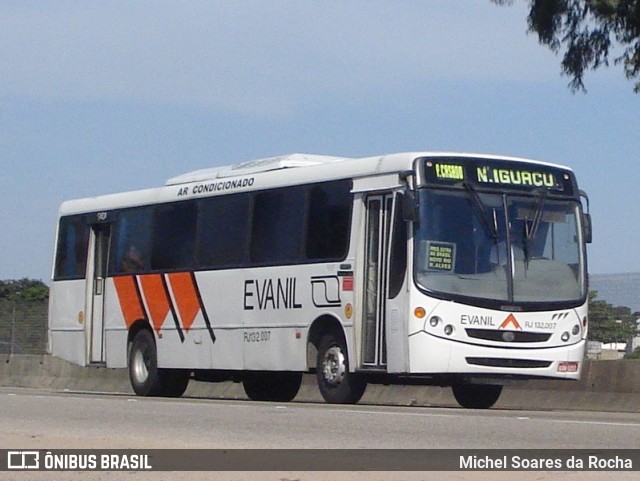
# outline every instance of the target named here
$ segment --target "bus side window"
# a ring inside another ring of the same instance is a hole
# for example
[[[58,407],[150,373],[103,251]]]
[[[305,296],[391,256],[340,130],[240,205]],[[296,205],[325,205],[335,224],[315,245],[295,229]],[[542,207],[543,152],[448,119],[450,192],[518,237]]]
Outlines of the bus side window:
[[[153,243],[151,257],[151,270],[184,270],[193,268],[195,247],[195,235],[197,216],[197,204],[193,202],[180,202],[172,204],[160,206],[155,209],[153,232]]]
[[[339,181],[316,185],[311,188],[309,197],[308,218],[306,237],[306,259],[311,260],[343,259],[347,254],[350,230],[352,206],[351,187],[351,181]]]
[[[85,278],[89,236],[89,226],[84,217],[85,216],[71,216],[61,218],[59,228],[54,275],[54,280],[63,279]]]
[[[407,265],[407,237],[408,233],[407,224],[402,215],[402,202],[399,196],[395,202],[391,242],[389,269],[389,278],[388,297],[391,299],[395,298],[400,293],[405,277]]]
[[[289,263],[299,262],[301,258],[301,250],[303,238],[304,218],[306,205],[304,187],[298,186],[258,193],[254,197],[250,254],[252,263],[260,264]]]
[[[230,196],[214,197],[201,200],[197,239],[198,251],[197,257],[199,267],[208,268],[239,267],[247,263],[247,247],[249,232],[250,208],[250,196],[246,194],[235,194]]]
[[[121,271],[128,273],[133,273],[143,271],[145,263],[142,255],[139,248],[135,244],[131,244],[126,251],[121,264]]]
[[[111,246],[110,265],[109,274],[135,273],[143,272],[149,269],[149,246],[152,210],[150,207],[144,207],[124,210],[119,213]]]

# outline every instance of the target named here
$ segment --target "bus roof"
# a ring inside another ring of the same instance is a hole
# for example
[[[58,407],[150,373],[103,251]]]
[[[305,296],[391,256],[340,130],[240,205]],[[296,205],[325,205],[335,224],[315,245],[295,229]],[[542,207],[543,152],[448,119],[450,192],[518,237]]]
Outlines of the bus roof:
[[[298,153],[243,162],[238,164],[199,170],[187,173],[168,179],[164,186],[142,190],[111,194],[64,202],[60,208],[60,215],[85,212],[90,212],[158,203],[176,199],[175,192],[191,183],[195,187],[205,183],[233,182],[233,178],[244,179],[251,178],[256,180],[248,190],[263,189],[298,184],[394,173],[412,169],[414,160],[421,157],[444,158],[452,157],[502,160],[550,166],[570,170],[565,166],[515,157],[468,153],[415,151],[362,158],[350,158]]]
[[[346,158],[308,154],[295,153],[292,154],[248,161],[233,165],[198,170],[180,175],[167,180],[166,185],[175,185],[206,180],[230,177],[295,167],[305,167],[347,160]]]
[[[165,184],[166,186],[232,177],[291,168],[316,166],[340,162],[359,161],[367,163],[368,169],[362,174],[372,173],[371,164],[391,163],[392,159],[397,160],[401,158],[410,163],[417,157],[462,157],[484,159],[496,159],[531,163],[561,168],[571,170],[566,166],[522,158],[481,154],[445,152],[408,152],[404,153],[392,154],[363,158],[351,158],[297,153],[248,161],[237,164],[193,171],[168,179]],[[387,169],[379,168],[378,171],[387,171]],[[397,170],[392,167],[388,171]]]

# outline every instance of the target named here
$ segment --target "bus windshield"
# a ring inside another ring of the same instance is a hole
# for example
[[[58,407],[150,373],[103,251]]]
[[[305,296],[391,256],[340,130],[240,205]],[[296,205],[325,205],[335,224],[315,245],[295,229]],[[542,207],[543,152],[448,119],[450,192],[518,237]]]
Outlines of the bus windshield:
[[[585,270],[579,220],[580,206],[574,199],[561,200],[548,198],[545,192],[535,192],[529,195],[506,193],[480,193],[470,186],[465,190],[420,189],[420,216],[415,237],[415,265],[416,281],[420,287],[443,298],[478,304],[539,304],[540,309],[549,304],[575,305],[584,301],[585,293]]]

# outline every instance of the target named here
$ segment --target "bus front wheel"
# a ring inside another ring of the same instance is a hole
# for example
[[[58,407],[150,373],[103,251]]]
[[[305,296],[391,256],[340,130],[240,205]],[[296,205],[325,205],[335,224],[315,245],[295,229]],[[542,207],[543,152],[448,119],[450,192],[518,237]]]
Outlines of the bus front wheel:
[[[453,394],[459,405],[465,408],[480,409],[487,409],[492,407],[497,401],[501,394],[503,387],[502,385],[495,385],[473,384],[464,383],[452,385]]]
[[[361,399],[366,388],[366,381],[355,373],[349,371],[349,364],[346,343],[342,337],[327,333],[320,341],[318,348],[318,352],[316,370],[317,382],[322,396],[326,402],[334,404],[355,404]]]

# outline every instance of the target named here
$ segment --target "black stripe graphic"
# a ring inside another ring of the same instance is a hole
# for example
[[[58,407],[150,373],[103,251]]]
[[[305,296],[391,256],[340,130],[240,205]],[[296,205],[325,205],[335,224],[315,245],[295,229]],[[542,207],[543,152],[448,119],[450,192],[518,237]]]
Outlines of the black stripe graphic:
[[[144,319],[147,323],[151,324],[149,317],[149,314],[146,309],[143,300],[142,293],[139,286],[137,276],[133,275],[132,274],[133,284],[134,284],[137,298],[140,307],[141,313],[142,311],[144,315]]]
[[[206,311],[197,282],[195,276],[195,272],[190,272],[191,279],[195,290],[200,307],[202,314],[210,336],[213,343],[216,341],[216,337],[213,331],[210,320]]]
[[[177,313],[176,308],[171,297],[168,284],[165,275],[160,275],[165,293],[176,328],[182,344],[185,340],[185,336],[182,329]]]

